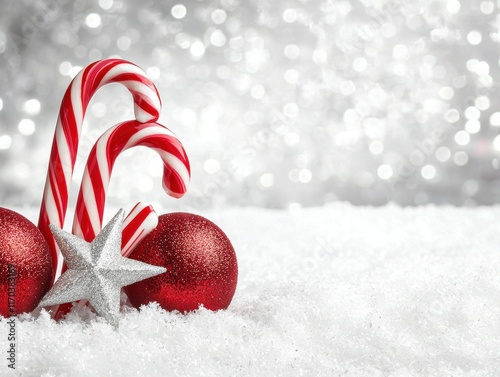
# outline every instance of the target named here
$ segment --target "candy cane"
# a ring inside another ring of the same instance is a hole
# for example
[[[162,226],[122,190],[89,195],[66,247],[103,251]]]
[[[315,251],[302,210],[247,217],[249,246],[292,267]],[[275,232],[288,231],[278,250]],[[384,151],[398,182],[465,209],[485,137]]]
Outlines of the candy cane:
[[[119,59],[108,59],[93,63],[80,72],[72,81],[63,98],[56,127],[52,148],[46,183],[40,211],[38,226],[49,244],[52,253],[53,267],[52,284],[62,269],[62,258],[48,225],[53,224],[62,228],[64,223],[68,201],[69,187],[76,159],[83,120],[88,105],[93,95],[100,87],[109,83],[121,83],[131,92],[135,104],[134,108],[136,119],[141,122],[156,121],[160,113],[161,103],[157,89],[140,68],[129,62]]]
[[[163,187],[167,194],[177,198],[182,196],[186,191],[190,176],[190,167],[187,155],[181,143],[169,129],[157,123],[140,123],[136,121],[127,121],[111,128],[100,137],[90,152],[78,195],[72,233],[91,242],[100,231],[102,226],[106,194],[108,189],[113,167],[118,156],[127,149],[138,146],[146,146],[158,153],[164,163]],[[158,218],[152,207],[139,202],[132,210],[125,220],[122,232],[122,255],[128,256],[139,242],[157,226]],[[71,309],[70,305],[66,304],[56,308],[53,314],[54,318],[58,318]],[[76,305],[80,308],[86,305],[87,300],[82,300]]]
[[[117,125],[111,128],[100,137],[90,152],[77,199],[72,233],[89,241],[93,240],[102,228],[105,200],[114,164],[117,158],[124,150],[138,146],[144,146],[150,148],[160,155],[164,165],[163,187],[167,194],[176,198],[181,197],[186,191],[190,176],[190,167],[187,155],[181,143],[169,129],[157,123],[142,123],[132,120]],[[150,231],[142,217],[148,215],[143,204],[139,203],[128,217],[125,223],[122,235],[122,254],[126,256],[131,252],[136,244]],[[153,223],[157,218],[149,217]]]

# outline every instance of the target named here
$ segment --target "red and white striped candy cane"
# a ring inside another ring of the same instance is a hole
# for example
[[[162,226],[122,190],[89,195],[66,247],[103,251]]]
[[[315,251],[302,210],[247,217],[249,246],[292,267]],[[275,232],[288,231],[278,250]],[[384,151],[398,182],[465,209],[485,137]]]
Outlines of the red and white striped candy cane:
[[[145,146],[157,152],[164,163],[164,170],[162,183],[164,189],[168,195],[177,198],[181,197],[186,192],[190,177],[190,167],[187,155],[181,143],[169,129],[155,122],[143,123],[134,120],[121,123],[111,128],[100,137],[90,152],[77,199],[72,233],[89,241],[93,240],[102,228],[105,200],[114,164],[119,155],[127,149],[138,146]],[[122,254],[127,256],[144,236],[156,227],[158,219],[149,214],[151,222],[156,221],[150,230],[146,225],[146,221],[142,218],[148,215],[147,207],[140,202],[132,211],[125,221],[122,236]]]
[[[53,142],[45,188],[40,211],[38,226],[45,237],[51,249],[53,264],[53,271],[52,284],[62,269],[62,258],[48,225],[53,224],[59,227],[63,227],[68,203],[69,187],[76,159],[83,120],[88,105],[93,95],[100,87],[109,83],[119,83],[125,86],[132,94],[135,105],[134,109],[136,119],[141,122],[157,121],[161,110],[161,103],[157,89],[143,71],[135,65],[127,61],[119,59],[105,59],[91,64],[81,71],[73,80],[64,95],[60,109]]]
[[[190,176],[190,167],[187,155],[181,143],[169,129],[157,123],[140,123],[136,121],[127,121],[111,128],[99,138],[90,152],[78,195],[72,233],[90,242],[101,231],[102,226],[106,195],[115,162],[119,155],[127,149],[138,146],[144,146],[150,148],[159,154],[164,164],[163,187],[167,194],[177,198],[182,196],[186,191]],[[139,202],[131,211],[124,222],[122,233],[122,255],[128,256],[139,242],[157,226],[158,218],[152,207]],[[57,318],[70,310],[70,306],[66,304],[56,308],[53,316]],[[86,305],[87,300],[81,300],[78,304],[79,308]]]

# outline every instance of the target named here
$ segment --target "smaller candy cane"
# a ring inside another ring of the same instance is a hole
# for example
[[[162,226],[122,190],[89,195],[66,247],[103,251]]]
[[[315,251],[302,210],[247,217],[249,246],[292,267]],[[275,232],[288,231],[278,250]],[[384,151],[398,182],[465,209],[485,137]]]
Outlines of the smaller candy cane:
[[[63,228],[68,203],[69,187],[76,159],[83,120],[88,105],[93,95],[100,87],[109,83],[119,83],[125,86],[132,94],[135,105],[135,116],[140,122],[157,121],[161,108],[161,103],[157,89],[143,71],[135,65],[127,61],[119,59],[105,59],[91,64],[81,71],[73,80],[66,91],[62,101],[53,141],[46,183],[40,210],[38,226],[48,243],[52,253],[53,267],[52,284],[59,275],[63,265],[61,256],[56,243],[49,228],[49,223]]]
[[[102,228],[105,200],[114,164],[117,158],[124,150],[137,146],[146,146],[158,153],[162,159],[164,164],[163,189],[172,197],[181,197],[186,191],[190,176],[190,167],[187,155],[181,143],[173,133],[165,127],[157,123],[142,123],[133,120],[121,123],[109,129],[99,138],[89,154],[76,204],[73,228],[73,233],[89,242],[93,240]],[[152,207],[139,202],[129,214],[125,220],[122,235],[122,254],[127,257],[139,242],[156,227],[158,218]],[[70,304],[65,304],[53,309],[53,318],[59,318],[71,308]],[[82,299],[77,305],[82,308],[87,302]]]
[[[164,166],[163,187],[167,194],[176,198],[181,197],[186,191],[190,176],[190,167],[187,155],[181,143],[169,129],[157,123],[142,123],[132,120],[117,125],[111,128],[100,137],[94,146],[89,156],[77,200],[72,233],[90,242],[101,231],[103,218],[106,194],[109,184],[114,164],[117,158],[124,150],[137,146],[145,146],[155,151],[162,158]],[[121,253],[128,255],[149,229],[140,216],[145,216],[147,212],[140,203],[136,208],[137,214],[131,214],[123,233],[122,244],[124,248]]]

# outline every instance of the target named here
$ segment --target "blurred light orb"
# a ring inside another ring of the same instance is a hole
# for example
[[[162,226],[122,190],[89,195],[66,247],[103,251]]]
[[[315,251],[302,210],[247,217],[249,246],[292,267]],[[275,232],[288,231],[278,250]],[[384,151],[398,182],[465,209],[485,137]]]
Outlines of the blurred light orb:
[[[355,59],[354,60],[352,66],[353,70],[359,73],[365,71],[368,66],[367,60],[363,57],[359,57]]]
[[[465,125],[465,129],[468,133],[473,134],[477,133],[480,131],[481,127],[481,123],[477,120],[468,120]]]
[[[340,86],[340,90],[343,95],[350,95],[354,93],[356,89],[356,87],[354,83],[350,80],[346,80],[348,81],[343,81]]]
[[[393,175],[393,169],[390,165],[386,164],[383,164],[379,166],[377,170],[377,175],[378,175],[380,179],[386,180],[390,179]]]
[[[312,179],[312,172],[308,169],[307,169],[303,168],[305,169],[300,169],[299,174],[299,181],[302,183],[309,183]]]
[[[156,80],[160,79],[161,75],[161,71],[159,67],[155,66],[151,66],[146,69],[146,72],[147,74],[153,81]]]
[[[192,43],[189,49],[191,54],[195,57],[202,57],[205,52],[205,47],[201,41],[194,41],[196,42]]]
[[[473,106],[468,106],[470,107],[467,107],[464,114],[467,119],[472,120],[479,120],[481,113],[479,109],[477,107]]]
[[[113,0],[99,0],[99,5],[102,9],[107,10],[111,9],[113,6]]]
[[[381,141],[377,140],[373,140],[369,145],[369,151],[374,155],[378,155],[382,153],[384,149],[383,143]]]
[[[282,15],[283,20],[288,23],[292,23],[296,21],[297,19],[297,12],[295,9],[289,8],[284,11]]]
[[[460,152],[456,152],[453,159],[454,159],[454,163],[459,166],[463,166],[467,164],[469,159],[469,158],[468,154],[464,151],[458,151]]]
[[[481,12],[488,15],[492,13],[495,9],[495,4],[491,1],[482,1],[480,5],[480,8]]]
[[[294,133],[287,133],[284,138],[285,144],[288,146],[292,146],[297,145],[300,141],[300,137],[298,134]]]
[[[490,120],[490,125],[494,127],[500,127],[500,112],[496,112],[492,114],[491,113]]]
[[[224,46],[226,44],[227,40],[226,36],[224,34],[221,30],[216,30],[210,34],[210,42],[213,46],[220,47]]]
[[[12,138],[8,135],[1,135],[0,138],[0,150],[6,150],[10,148],[12,144]]]
[[[211,14],[211,19],[215,24],[219,25],[225,22],[227,17],[227,14],[225,10],[221,9],[215,9]]]
[[[260,99],[264,97],[266,91],[265,90],[264,86],[260,84],[256,84],[258,85],[254,85],[251,89],[251,96],[255,99]]]
[[[286,116],[293,117],[297,116],[299,112],[299,108],[297,104],[295,103],[288,103],[284,106],[283,111],[283,112]]]
[[[480,186],[477,180],[475,180],[471,179],[464,182],[462,186],[462,191],[468,196],[473,196],[477,194],[480,188]]]
[[[217,160],[213,158],[210,158],[205,161],[203,166],[205,171],[210,174],[213,174],[219,171],[221,167],[220,162]]]
[[[117,42],[117,46],[119,50],[125,51],[129,49],[131,45],[131,39],[127,36],[122,36],[118,38]]]
[[[27,136],[34,134],[35,130],[36,127],[34,122],[30,119],[23,119],[19,122],[18,127],[18,129],[21,134]]]
[[[457,0],[448,0],[446,4],[446,8],[449,13],[453,14],[457,14],[460,12],[461,6],[460,2]]]
[[[478,45],[480,44],[482,40],[482,36],[480,32],[475,30],[472,31],[467,34],[467,41],[472,45]]]
[[[35,115],[39,114],[41,107],[40,101],[37,99],[32,98],[26,101],[23,106],[23,110],[26,114],[31,115]]]
[[[59,67],[59,71],[61,75],[66,76],[70,75],[70,72],[72,68],[72,64],[71,63],[67,61],[64,61],[60,63]]]
[[[99,14],[95,13],[91,13],[86,16],[85,21],[86,25],[90,28],[98,28],[101,24],[101,17]]]
[[[408,59],[410,55],[410,52],[409,47],[403,44],[397,44],[393,49],[393,57],[396,59],[400,60],[404,60]]]
[[[444,86],[446,87],[441,87],[439,91],[439,95],[442,99],[447,100],[448,100],[452,99],[454,95],[454,89],[448,86]]]
[[[496,151],[500,152],[500,135],[498,135],[494,138],[493,142],[493,146]]]
[[[191,45],[191,38],[187,33],[181,32],[182,33],[178,33],[175,37],[175,41],[177,45],[183,49],[188,49]]]
[[[441,162],[445,162],[449,160],[451,156],[451,152],[449,148],[444,146],[442,146],[438,148],[435,153],[436,159]]]
[[[470,143],[470,135],[467,131],[461,130],[456,133],[454,137],[455,141],[458,145],[464,146]]]
[[[298,83],[300,75],[298,71],[295,69],[289,69],[285,71],[284,76],[285,81],[290,84],[294,84]]]
[[[269,188],[273,186],[274,182],[274,178],[273,174],[269,173],[266,173],[260,176],[262,177],[259,178],[259,182],[261,186],[265,188]]]
[[[176,19],[182,19],[186,16],[187,12],[187,11],[186,7],[182,4],[175,4],[171,9],[171,15]]]
[[[447,110],[444,117],[447,122],[452,123],[456,123],[460,118],[460,114],[458,110],[456,109],[451,109]]]
[[[326,51],[321,49],[317,49],[313,51],[312,58],[313,62],[319,65],[319,64],[323,64],[327,63],[328,57],[328,55]]]
[[[482,111],[489,109],[490,105],[490,101],[489,97],[485,96],[480,96],[476,98],[474,103],[476,108],[477,108]]]
[[[435,167],[435,166],[429,164],[427,165],[426,165],[421,168],[421,174],[424,179],[429,180],[435,178],[437,171]]]

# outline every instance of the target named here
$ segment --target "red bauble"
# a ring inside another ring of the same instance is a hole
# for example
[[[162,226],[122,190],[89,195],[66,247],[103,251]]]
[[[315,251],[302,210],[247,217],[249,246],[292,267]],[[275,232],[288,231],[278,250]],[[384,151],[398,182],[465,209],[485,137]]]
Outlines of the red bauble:
[[[165,310],[176,310],[183,312],[195,310],[201,305],[208,309],[213,310],[226,309],[229,305],[235,292],[237,281],[237,262],[234,250],[228,238],[219,227],[207,219],[197,215],[186,213],[173,213],[160,216],[157,228],[146,237],[136,248],[129,257],[149,264],[166,267],[167,272],[163,274],[138,282],[125,288],[131,302],[136,307],[156,300]]]
[[[52,271],[52,262],[48,244],[37,227],[24,217],[13,211],[0,207],[0,315],[5,317],[31,311],[35,308],[50,286]]]

